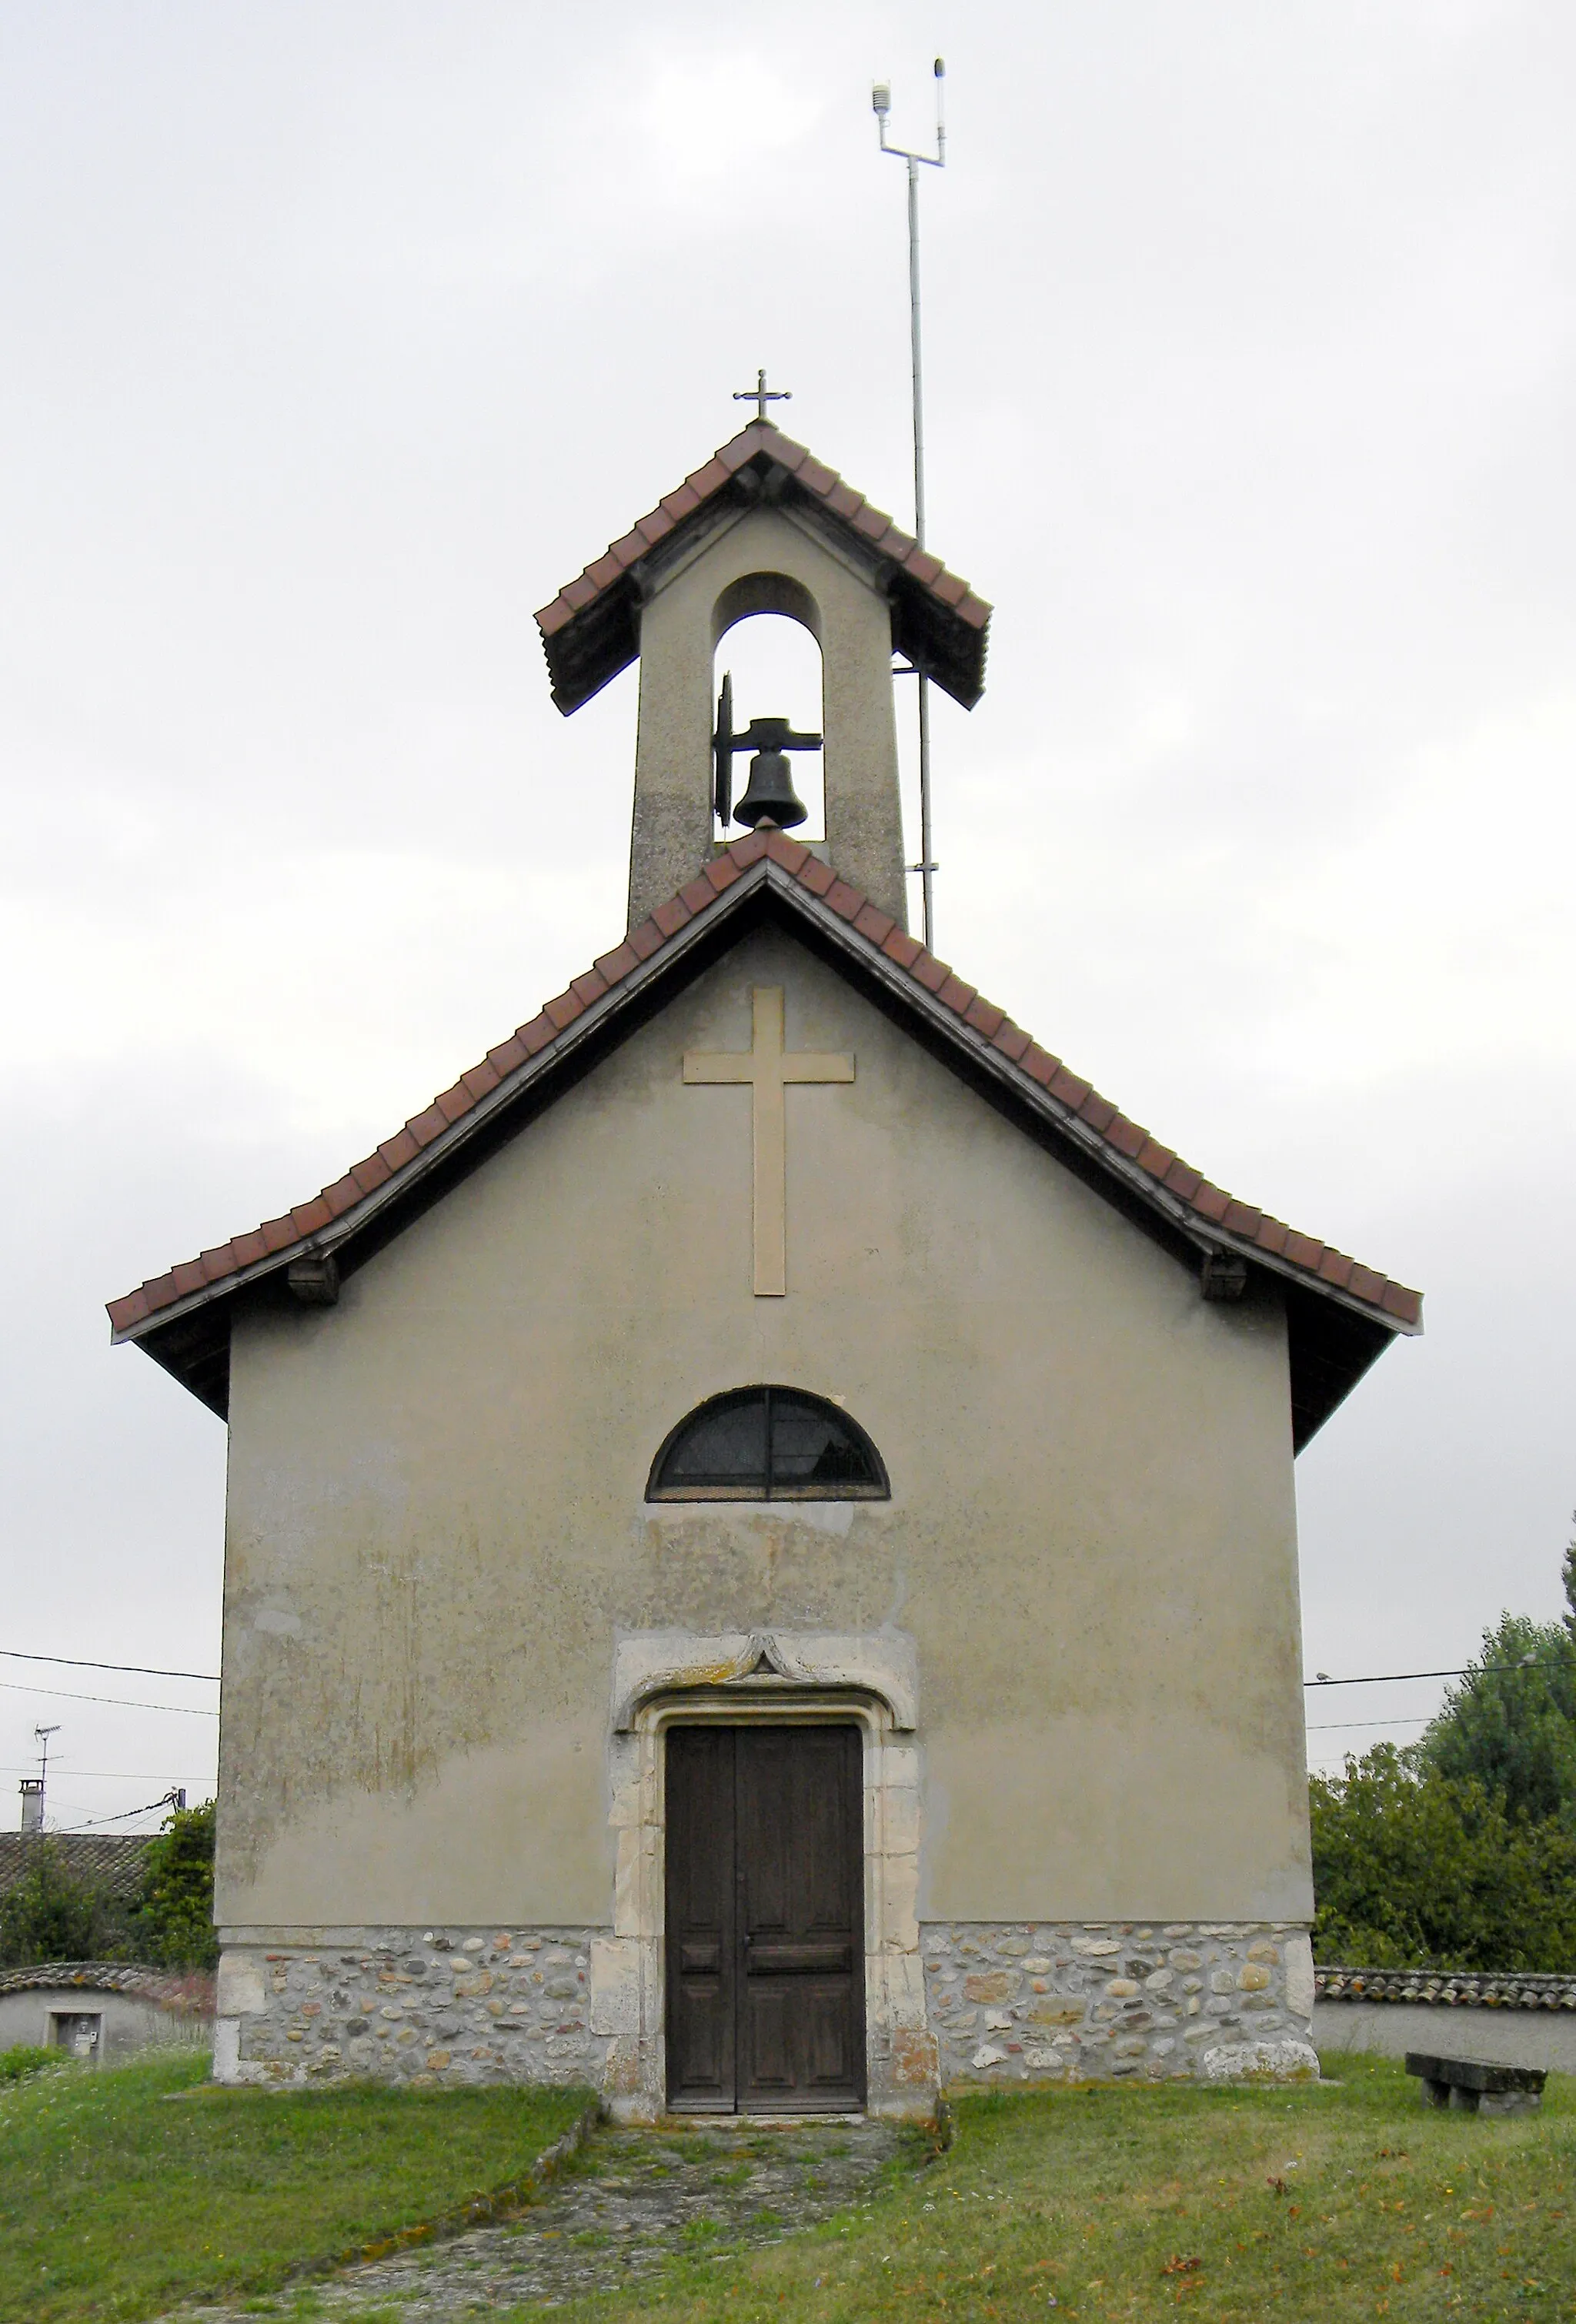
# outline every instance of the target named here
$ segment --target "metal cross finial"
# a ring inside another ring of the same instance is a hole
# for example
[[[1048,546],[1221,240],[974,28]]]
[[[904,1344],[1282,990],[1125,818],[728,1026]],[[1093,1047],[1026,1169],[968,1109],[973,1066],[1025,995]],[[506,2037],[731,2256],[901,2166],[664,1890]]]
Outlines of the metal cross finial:
[[[757,385],[753,390],[733,392],[733,401],[754,401],[757,404],[757,423],[770,424],[766,406],[770,401],[792,400],[791,391],[770,391],[766,386],[766,370],[760,367],[758,371]]]

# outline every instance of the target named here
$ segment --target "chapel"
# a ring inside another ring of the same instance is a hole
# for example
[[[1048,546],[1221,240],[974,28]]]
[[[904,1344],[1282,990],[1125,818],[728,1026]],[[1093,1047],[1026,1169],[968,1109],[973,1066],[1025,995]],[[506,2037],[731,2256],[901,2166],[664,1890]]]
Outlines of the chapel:
[[[113,1337],[139,1345],[229,1426],[217,1873],[220,2080],[590,2083],[618,2113],[930,2112],[945,2085],[1316,2071],[1294,1458],[1396,1336],[1421,1329],[1420,1296],[1224,1192],[1121,1111],[908,932],[893,661],[971,708],[982,692],[990,607],[767,417],[756,418],[538,614],[554,701],[566,715],[639,661],[628,928],[583,974],[333,1185],[112,1303]],[[715,693],[719,642],[760,612],[804,625],[821,655],[820,732]],[[801,844],[794,768],[820,750],[825,839]]]

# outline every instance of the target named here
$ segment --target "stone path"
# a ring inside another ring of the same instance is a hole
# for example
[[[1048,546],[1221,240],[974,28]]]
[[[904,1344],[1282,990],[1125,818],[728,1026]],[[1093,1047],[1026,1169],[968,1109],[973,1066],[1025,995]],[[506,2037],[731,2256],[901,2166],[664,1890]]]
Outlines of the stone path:
[[[443,2324],[535,2301],[551,2307],[572,2296],[615,2288],[677,2256],[727,2251],[773,2241],[871,2194],[877,2174],[890,2163],[919,2165],[927,2151],[917,2139],[888,2123],[826,2121],[770,2128],[745,2119],[736,2127],[710,2121],[693,2129],[602,2130],[538,2205],[510,2222],[472,2231],[446,2244],[346,2270],[336,2277],[237,2305],[182,2310],[179,2324],[233,2324],[261,2315],[352,2324],[364,2316],[393,2324]]]

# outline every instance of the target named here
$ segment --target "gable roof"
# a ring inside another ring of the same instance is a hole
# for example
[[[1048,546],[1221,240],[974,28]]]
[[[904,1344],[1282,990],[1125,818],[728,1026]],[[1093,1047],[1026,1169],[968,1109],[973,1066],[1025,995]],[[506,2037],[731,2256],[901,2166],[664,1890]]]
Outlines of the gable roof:
[[[404,1127],[311,1200],[147,1282],[107,1307],[115,1342],[136,1341],[222,1417],[227,1408],[229,1310],[235,1296],[308,1257],[332,1255],[342,1269],[362,1263],[765,917],[782,922],[935,1053],[1190,1266],[1233,1253],[1281,1283],[1290,1330],[1295,1442],[1304,1443],[1395,1335],[1421,1330],[1421,1296],[1218,1188],[1065,1066],[803,845],[775,830],[742,838]]]
[[[729,441],[537,613],[557,706],[569,715],[639,654],[639,610],[649,586],[696,537],[741,510],[764,504],[800,510],[841,540],[891,593],[893,645],[965,708],[972,708],[982,691],[990,606],[853,488],[768,420],[755,420]]]

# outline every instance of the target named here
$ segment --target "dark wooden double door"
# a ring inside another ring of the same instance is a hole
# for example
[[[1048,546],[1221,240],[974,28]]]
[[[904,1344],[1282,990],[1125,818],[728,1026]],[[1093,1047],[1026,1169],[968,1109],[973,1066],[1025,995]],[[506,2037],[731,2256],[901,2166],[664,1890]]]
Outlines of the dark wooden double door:
[[[667,2024],[669,2103],[677,2111],[837,2112],[863,2106],[865,2073],[863,1987],[862,1750],[860,1731],[851,1725],[670,1728],[667,1738]]]

